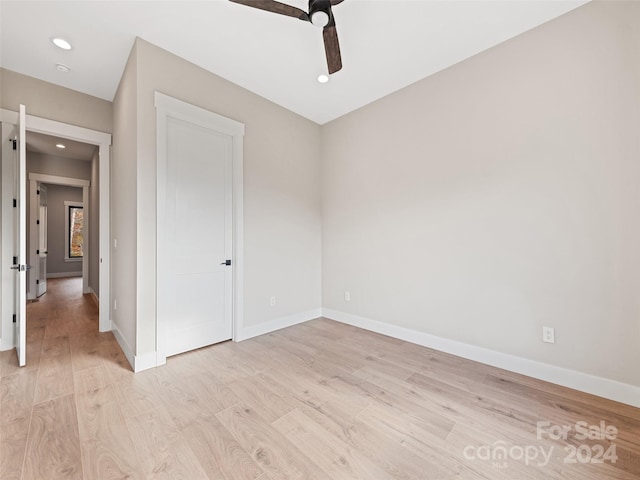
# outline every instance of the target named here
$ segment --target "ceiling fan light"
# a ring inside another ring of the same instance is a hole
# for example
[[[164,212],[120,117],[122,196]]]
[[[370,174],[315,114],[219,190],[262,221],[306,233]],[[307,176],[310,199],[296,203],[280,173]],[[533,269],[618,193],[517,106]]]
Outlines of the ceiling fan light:
[[[329,76],[325,74],[322,74],[317,77],[317,81],[322,84],[328,83],[329,79]]]
[[[328,25],[330,18],[328,13],[322,10],[318,10],[311,13],[311,23],[315,25],[322,28]]]

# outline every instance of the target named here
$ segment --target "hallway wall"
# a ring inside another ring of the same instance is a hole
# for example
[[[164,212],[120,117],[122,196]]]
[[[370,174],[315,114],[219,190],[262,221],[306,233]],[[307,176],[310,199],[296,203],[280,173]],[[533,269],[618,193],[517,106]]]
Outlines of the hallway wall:
[[[108,133],[112,133],[112,103],[108,101],[31,77],[20,74],[0,67],[0,108],[17,111],[20,104],[25,104],[28,114],[88,128]]]

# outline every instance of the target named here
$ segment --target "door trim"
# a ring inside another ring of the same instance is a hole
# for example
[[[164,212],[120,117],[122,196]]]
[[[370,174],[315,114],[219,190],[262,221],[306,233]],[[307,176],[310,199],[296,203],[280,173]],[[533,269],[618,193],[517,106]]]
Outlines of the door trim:
[[[26,131],[41,133],[99,146],[99,266],[99,331],[104,332],[112,329],[110,304],[111,291],[110,230],[110,158],[111,134],[27,114],[26,119]],[[10,110],[0,109],[0,121],[16,125],[18,117],[18,113]]]
[[[89,286],[89,270],[90,246],[89,233],[90,213],[89,192],[90,182],[89,180],[35,173],[29,171],[28,178],[30,185],[30,204],[33,205],[37,201],[36,186],[42,183],[46,184],[66,186],[82,188],[83,203],[86,207],[85,213],[86,215],[83,230],[83,236],[85,244],[83,248],[86,259],[83,263],[82,267],[83,287],[83,294],[91,293]],[[34,231],[38,213],[35,209],[31,208],[30,213],[30,222],[31,228],[29,241],[30,245],[28,258],[31,258],[34,254],[35,248],[37,244],[37,237]],[[36,297],[36,290],[35,275],[30,278],[28,289],[28,298],[32,299]],[[31,262],[33,265],[36,260],[35,255]]]
[[[199,107],[166,95],[156,91],[154,97],[156,111],[157,171],[157,218],[156,233],[159,238],[162,234],[164,209],[166,190],[166,170],[167,154],[166,150],[167,138],[167,118],[179,119],[232,136],[232,248],[233,252],[232,261],[233,282],[232,291],[232,329],[234,342],[239,340],[243,325],[243,287],[244,283],[243,270],[243,140],[245,129],[244,124]],[[166,364],[166,325],[163,316],[158,315],[158,282],[156,282],[156,365]]]

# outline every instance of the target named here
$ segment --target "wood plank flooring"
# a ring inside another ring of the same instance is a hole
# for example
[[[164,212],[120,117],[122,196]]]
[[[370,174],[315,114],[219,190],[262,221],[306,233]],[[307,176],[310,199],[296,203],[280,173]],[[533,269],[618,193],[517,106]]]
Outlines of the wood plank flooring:
[[[48,293],[37,302],[28,305],[28,366],[18,369],[14,351],[0,352],[0,476],[1,480],[112,479],[318,480],[439,479],[577,479],[640,479],[640,410],[324,319],[316,320],[236,344],[229,342],[170,358],[167,365],[134,375],[111,333],[97,333],[97,306],[81,293],[81,279],[50,279]],[[580,439],[575,422],[616,427],[618,433],[612,439]],[[561,426],[571,426],[565,438],[552,438]],[[540,436],[538,422],[549,422]]]

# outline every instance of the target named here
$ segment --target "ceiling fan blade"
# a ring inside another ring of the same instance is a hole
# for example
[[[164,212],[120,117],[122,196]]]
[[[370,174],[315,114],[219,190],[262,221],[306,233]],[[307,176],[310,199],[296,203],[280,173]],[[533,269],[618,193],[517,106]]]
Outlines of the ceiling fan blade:
[[[345,0],[330,0],[331,5],[334,6],[339,4],[343,2]]]
[[[230,0],[231,2],[255,8],[271,12],[296,18],[302,20],[309,21],[309,17],[307,13],[296,7],[272,0]]]
[[[334,21],[323,29],[323,35],[328,68],[329,74],[332,74],[338,71],[342,68],[341,54],[339,45],[336,27]]]

